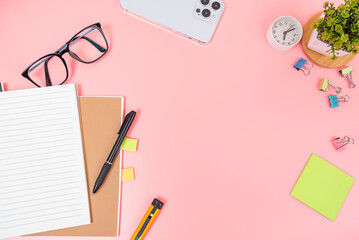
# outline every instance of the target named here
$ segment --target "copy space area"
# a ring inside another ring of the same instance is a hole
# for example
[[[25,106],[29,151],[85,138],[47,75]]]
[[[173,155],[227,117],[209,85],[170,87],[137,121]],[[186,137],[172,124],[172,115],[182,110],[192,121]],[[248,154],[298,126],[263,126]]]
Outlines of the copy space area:
[[[297,18],[303,26],[312,16],[322,11],[323,0],[284,1],[280,0],[225,0],[226,8],[211,43],[200,44],[142,20],[123,11],[117,0],[34,0],[30,1],[0,0],[0,53],[0,79],[9,91],[35,87],[21,76],[21,72],[36,59],[57,49],[80,29],[99,21],[109,43],[109,52],[100,60],[91,64],[84,64],[64,55],[68,62],[70,78],[67,83],[76,84],[79,96],[125,96],[125,112],[137,109],[136,120],[128,138],[140,139],[137,152],[124,152],[123,168],[135,168],[135,181],[123,183],[120,222],[120,236],[116,238],[93,238],[129,240],[154,197],[163,197],[165,204],[145,239],[149,240],[226,239],[260,240],[265,239],[290,240],[354,240],[359,238],[359,189],[356,182],[359,178],[358,143],[341,152],[337,151],[331,141],[336,137],[351,136],[359,142],[359,87],[350,90],[345,79],[339,75],[338,69],[327,69],[315,66],[308,77],[292,67],[302,57],[306,58],[300,43],[284,53],[269,47],[266,37],[267,30],[277,17],[287,15]],[[353,177],[355,181],[335,221],[331,221],[289,195],[312,153],[316,154]],[[330,108],[327,94],[318,90],[322,77],[331,80],[334,86],[340,86],[350,97],[350,103],[340,104],[339,108]],[[354,69],[353,78],[359,85],[359,55],[350,64]],[[37,240],[39,237],[11,238],[11,240]],[[78,239],[59,236],[59,240]],[[332,0],[338,4],[343,1]],[[56,239],[48,237],[42,240]]]

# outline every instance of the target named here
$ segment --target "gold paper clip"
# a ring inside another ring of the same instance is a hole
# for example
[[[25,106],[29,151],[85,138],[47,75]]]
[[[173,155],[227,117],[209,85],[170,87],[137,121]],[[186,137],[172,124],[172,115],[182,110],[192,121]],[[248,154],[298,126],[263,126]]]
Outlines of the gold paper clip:
[[[330,84],[330,81],[328,79],[324,78],[325,79],[322,79],[319,89],[320,90],[326,92],[329,90],[333,90],[334,91],[338,94],[340,93],[342,89],[340,87],[336,87]]]

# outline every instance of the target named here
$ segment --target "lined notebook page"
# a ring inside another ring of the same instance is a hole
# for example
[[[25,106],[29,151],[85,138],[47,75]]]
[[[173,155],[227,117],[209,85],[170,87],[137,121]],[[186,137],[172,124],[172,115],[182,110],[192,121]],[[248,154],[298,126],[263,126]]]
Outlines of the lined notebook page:
[[[75,85],[70,85],[4,92],[0,93],[0,238],[4,238],[69,227],[90,224],[89,206],[79,117],[77,97]]]

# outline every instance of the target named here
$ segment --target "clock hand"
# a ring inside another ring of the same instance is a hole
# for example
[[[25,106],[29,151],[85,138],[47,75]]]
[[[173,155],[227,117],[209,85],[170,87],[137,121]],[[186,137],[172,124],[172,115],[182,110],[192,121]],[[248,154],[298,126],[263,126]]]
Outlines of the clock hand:
[[[287,30],[283,32],[283,42],[285,39],[286,35],[288,32],[292,27],[291,25]]]
[[[284,34],[283,39],[284,40],[285,40],[286,34],[291,31],[295,30],[295,28],[291,28],[291,26],[288,30],[283,32],[283,36]]]
[[[290,32],[291,31],[295,30],[295,28],[291,28],[293,29],[288,30],[286,33]]]
[[[286,34],[291,31],[295,30],[295,28],[291,28],[290,26],[290,28],[282,33]]]

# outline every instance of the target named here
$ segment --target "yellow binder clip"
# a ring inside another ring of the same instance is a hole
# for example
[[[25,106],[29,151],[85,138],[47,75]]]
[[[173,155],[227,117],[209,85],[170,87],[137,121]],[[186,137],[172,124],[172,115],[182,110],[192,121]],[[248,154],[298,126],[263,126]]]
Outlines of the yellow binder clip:
[[[326,92],[329,90],[333,90],[334,91],[338,94],[340,93],[342,89],[340,87],[336,87],[330,84],[330,81],[328,79],[324,78],[325,79],[322,79],[319,89],[320,90]]]
[[[348,67],[343,69],[338,72],[348,81],[349,87],[350,88],[355,88],[356,86],[353,81],[352,76],[353,69],[352,66],[350,66]]]

